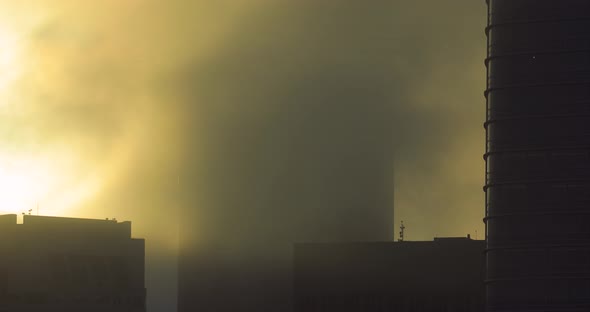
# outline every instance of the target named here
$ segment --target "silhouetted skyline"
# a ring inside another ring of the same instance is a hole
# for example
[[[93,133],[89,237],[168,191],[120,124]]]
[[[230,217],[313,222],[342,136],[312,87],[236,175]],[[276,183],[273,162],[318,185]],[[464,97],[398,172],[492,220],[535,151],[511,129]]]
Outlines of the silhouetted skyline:
[[[174,311],[176,298],[177,225],[193,207],[194,176],[204,179],[214,170],[241,171],[241,181],[232,181],[226,190],[222,181],[210,180],[205,186],[229,202],[240,182],[254,193],[244,205],[281,206],[278,192],[295,194],[297,187],[307,188],[309,195],[316,186],[288,184],[307,180],[292,174],[313,172],[315,149],[327,163],[331,146],[338,146],[329,165],[343,170],[326,180],[348,185],[341,192],[350,199],[355,196],[354,184],[372,179],[362,175],[364,165],[375,178],[389,152],[365,147],[390,140],[395,166],[395,220],[405,220],[407,240],[421,240],[479,232],[483,238],[482,174],[484,153],[482,119],[485,114],[482,94],[485,84],[482,61],[485,57],[485,2],[472,0],[360,1],[312,1],[220,0],[116,1],[21,0],[0,3],[0,186],[0,212],[20,213],[39,206],[41,215],[134,220],[134,236],[146,238],[146,278],[149,311]],[[232,152],[245,156],[223,168],[207,167],[209,161],[222,162],[228,144],[235,141]],[[230,215],[234,218],[268,218],[270,226],[287,229],[297,223],[277,224],[273,209],[269,215]],[[353,162],[353,150],[364,151],[358,166],[342,166]],[[366,207],[375,207],[385,199],[366,198]],[[258,181],[257,171],[277,172]],[[372,186],[364,182],[359,194],[368,194]],[[248,177],[261,186],[260,190],[247,184]],[[323,144],[330,136],[341,141]],[[375,127],[392,127],[386,134]],[[350,158],[338,163],[338,155]]]

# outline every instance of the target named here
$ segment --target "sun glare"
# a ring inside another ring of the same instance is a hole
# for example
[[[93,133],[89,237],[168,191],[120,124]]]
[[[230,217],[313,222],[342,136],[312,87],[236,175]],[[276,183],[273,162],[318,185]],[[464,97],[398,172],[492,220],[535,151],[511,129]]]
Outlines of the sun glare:
[[[47,169],[41,168],[30,161],[12,161],[4,159],[0,165],[0,211],[15,213],[31,209],[36,206],[36,203],[43,194],[46,187],[56,181],[52,181],[51,174]]]
[[[81,155],[73,154],[69,151],[63,151],[58,144],[54,144],[47,139],[52,135],[56,128],[46,127],[41,131],[28,123],[37,121],[41,125],[46,112],[43,108],[45,104],[29,93],[22,91],[33,85],[26,75],[31,69],[31,63],[24,55],[30,55],[31,39],[28,35],[31,28],[24,24],[18,27],[9,27],[0,17],[0,122],[3,122],[0,133],[0,167],[0,214],[18,214],[25,213],[58,216],[81,214],[81,206],[95,196],[102,184],[98,169],[87,164]],[[36,90],[47,86],[35,84]]]
[[[49,189],[56,183],[56,173],[51,171],[51,169],[41,164],[35,160],[24,160],[6,159],[4,156],[0,164],[0,211],[7,213],[17,213],[26,212],[37,207],[39,201],[45,198]]]
[[[26,213],[36,214],[40,206],[39,213],[43,215],[60,215],[93,194],[96,188],[94,184],[74,178],[58,166],[45,159],[40,159],[20,157],[10,157],[0,156],[0,214],[13,213],[17,214]]]

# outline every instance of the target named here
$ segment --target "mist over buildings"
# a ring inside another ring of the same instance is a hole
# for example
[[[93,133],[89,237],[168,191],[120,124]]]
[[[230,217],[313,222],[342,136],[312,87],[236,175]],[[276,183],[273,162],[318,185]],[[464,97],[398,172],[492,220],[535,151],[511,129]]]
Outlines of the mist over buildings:
[[[179,96],[180,110],[189,135],[181,157],[187,157],[185,169],[197,170],[182,182],[191,185],[191,179],[203,179],[203,194],[229,202],[238,197],[246,202],[240,205],[275,206],[296,205],[300,211],[310,205],[296,202],[297,198],[328,197],[322,191],[340,193],[346,203],[353,194],[345,189],[329,190],[331,181],[351,180],[351,190],[366,185],[366,189],[359,190],[359,204],[372,198],[365,193],[371,189],[378,195],[391,174],[394,149],[396,161],[398,210],[405,212],[418,228],[441,228],[437,218],[462,205],[464,196],[451,196],[447,186],[437,186],[439,180],[452,178],[464,188],[468,183],[465,173],[480,167],[464,162],[464,151],[455,150],[459,146],[469,149],[481,135],[465,129],[473,123],[466,118],[484,111],[475,103],[463,103],[480,99],[480,87],[466,88],[456,82],[468,80],[474,85],[481,80],[470,81],[480,69],[480,64],[464,65],[466,59],[476,61],[483,51],[476,43],[468,45],[457,35],[477,37],[453,20],[433,14],[436,9],[443,10],[450,6],[424,2],[410,7],[388,2],[378,2],[369,6],[351,1],[335,4],[305,2],[297,3],[265,3],[241,15],[222,42],[217,44],[216,51],[181,68],[181,75],[172,81],[175,96]],[[316,165],[331,173],[329,177],[312,177]],[[280,211],[282,221],[290,219],[283,214],[294,209],[268,209],[269,214]],[[234,219],[253,212],[243,208]],[[368,183],[358,183],[366,173]],[[472,10],[485,10],[484,6],[473,6]],[[455,8],[465,9],[465,4],[457,3]],[[464,23],[478,25],[477,19]],[[446,194],[432,195],[431,190]],[[468,50],[458,54],[459,47]],[[425,208],[429,213],[416,213]]]
[[[181,224],[180,311],[209,310],[289,310],[291,243],[299,241],[384,241],[393,239],[393,172],[394,150],[404,148],[404,139],[421,146],[414,152],[443,158],[438,150],[427,151],[423,143],[444,150],[449,137],[438,141],[416,135],[423,131],[448,131],[444,119],[409,111],[402,103],[411,101],[420,88],[405,81],[406,77],[427,78],[423,65],[431,65],[413,55],[397,58],[406,46],[416,44],[405,32],[383,31],[396,28],[393,6],[382,4],[372,7],[352,2],[333,4],[304,2],[295,4],[273,4],[266,11],[243,16],[220,50],[188,70],[184,84],[188,108],[183,110],[191,137],[183,164],[192,164],[182,177],[183,187],[189,195]],[[425,96],[436,103],[453,92]],[[449,202],[431,208],[445,211]]]
[[[6,104],[0,112],[0,134],[12,142],[7,150],[44,156],[50,163],[73,172],[55,194],[68,193],[70,184],[85,186],[75,199],[48,198],[40,204],[49,213],[53,203],[72,203],[63,213],[71,216],[110,217],[133,220],[136,235],[146,238],[148,298],[155,310],[167,311],[174,300],[177,222],[190,219],[200,243],[224,241],[244,243],[242,248],[265,249],[271,242],[319,237],[326,239],[369,239],[366,224],[387,222],[378,214],[364,214],[362,209],[348,209],[334,215],[334,207],[386,207],[391,199],[393,163],[395,159],[395,221],[405,220],[408,239],[429,239],[435,235],[462,235],[483,229],[482,181],[483,163],[483,78],[485,3],[476,1],[374,1],[369,4],[356,1],[323,2],[313,1],[103,1],[94,4],[58,1],[5,4],[13,16],[35,16],[18,20],[27,63],[20,81],[6,93]],[[349,231],[341,232],[321,227],[310,227],[296,235],[295,230],[307,224],[347,224]],[[393,236],[393,223],[378,236]],[[230,210],[208,208],[219,206],[235,208]]]

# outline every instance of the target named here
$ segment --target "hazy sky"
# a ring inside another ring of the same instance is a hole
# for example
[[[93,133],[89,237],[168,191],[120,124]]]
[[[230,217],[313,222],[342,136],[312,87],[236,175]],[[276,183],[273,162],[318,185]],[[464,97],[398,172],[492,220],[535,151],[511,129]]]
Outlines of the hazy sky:
[[[151,306],[167,312],[173,304],[176,240],[176,225],[182,204],[183,172],[193,164],[206,167],[206,159],[186,159],[193,146],[185,144],[196,131],[210,131],[200,102],[215,96],[215,103],[228,103],[215,109],[231,111],[245,87],[252,88],[250,103],[261,95],[289,99],[289,90],[295,90],[306,74],[321,94],[323,88],[353,88],[369,81],[381,84],[382,95],[366,97],[382,100],[392,126],[392,142],[395,152],[395,227],[404,219],[407,240],[423,240],[438,236],[476,235],[483,239],[484,130],[485,46],[485,2],[468,0],[358,1],[310,1],[264,0],[187,1],[123,0],[84,1],[62,0],[0,0],[0,212],[20,212],[40,206],[40,214],[100,218],[110,217],[133,221],[134,236],[147,238],[148,292],[162,294],[149,299]],[[252,118],[273,116],[276,112],[263,104],[247,109]]]

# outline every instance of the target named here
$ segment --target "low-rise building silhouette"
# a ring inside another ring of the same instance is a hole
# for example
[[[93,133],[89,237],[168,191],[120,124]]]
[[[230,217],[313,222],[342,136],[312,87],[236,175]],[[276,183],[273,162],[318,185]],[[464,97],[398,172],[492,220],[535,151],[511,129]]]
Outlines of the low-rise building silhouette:
[[[17,215],[2,215],[0,221],[0,312],[73,311],[97,312],[116,311],[145,312],[146,293],[144,277],[145,240],[131,238],[131,222],[118,222],[114,220],[98,220],[24,215],[22,224],[17,224]]]
[[[484,259],[485,241],[462,238],[437,238],[433,241],[398,242],[320,243],[303,243],[294,245],[294,296],[295,312],[369,312],[386,311],[407,312],[412,311],[421,312],[434,311],[479,312],[483,311],[485,294],[483,277],[485,268]]]

